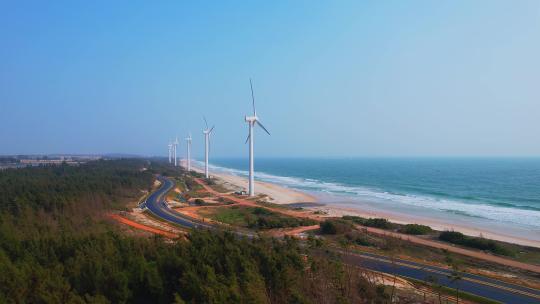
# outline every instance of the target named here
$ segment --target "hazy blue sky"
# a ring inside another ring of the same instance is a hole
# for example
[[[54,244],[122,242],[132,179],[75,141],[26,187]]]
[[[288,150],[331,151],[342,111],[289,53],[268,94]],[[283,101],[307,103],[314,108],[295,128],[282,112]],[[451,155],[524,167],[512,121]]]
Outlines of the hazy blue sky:
[[[191,130],[194,138],[194,154],[201,155],[203,114],[216,126],[211,148],[214,156],[246,156],[247,125],[242,118],[251,111],[249,77],[253,77],[259,117],[273,135],[267,136],[257,129],[256,150],[259,156],[516,155],[540,155],[540,1],[466,1],[193,1],[157,1],[1,1],[0,6],[0,154],[33,153],[97,153],[114,152],[165,155],[167,141],[177,134],[182,138]],[[179,151],[185,152],[183,140]]]

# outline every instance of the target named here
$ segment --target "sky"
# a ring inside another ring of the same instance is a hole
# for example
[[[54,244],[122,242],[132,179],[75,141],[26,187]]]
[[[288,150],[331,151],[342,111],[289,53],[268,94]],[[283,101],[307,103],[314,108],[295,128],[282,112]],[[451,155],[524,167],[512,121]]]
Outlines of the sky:
[[[199,157],[203,154],[203,114],[215,128],[211,141],[211,157],[247,157],[247,126],[243,116],[252,112],[249,79],[253,79],[258,117],[272,135],[255,129],[255,154],[264,157],[447,156],[540,156],[540,1],[477,1],[64,1],[0,1],[0,154],[76,153],[81,154],[122,153],[149,155],[167,155],[167,142],[178,135],[180,157],[185,153],[185,137],[191,131],[193,138],[193,154]]]

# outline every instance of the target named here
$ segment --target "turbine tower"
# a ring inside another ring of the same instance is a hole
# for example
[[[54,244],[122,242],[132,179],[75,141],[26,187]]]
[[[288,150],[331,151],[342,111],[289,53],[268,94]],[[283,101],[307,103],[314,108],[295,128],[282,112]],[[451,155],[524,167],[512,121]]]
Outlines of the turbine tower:
[[[246,140],[246,144],[249,140],[249,196],[255,196],[254,183],[254,130],[255,124],[259,125],[269,136],[270,134],[267,129],[263,126],[258,117],[256,113],[254,96],[252,82],[250,78],[250,85],[252,98],[253,116],[245,116],[245,120],[249,126],[249,134]]]
[[[210,130],[206,119],[203,115],[203,117],[206,127],[206,129],[202,131],[205,137],[205,178],[208,179],[209,177],[208,166],[209,146],[209,137],[214,128],[214,125]]]
[[[168,146],[168,156],[169,164],[173,163],[172,162],[172,146],[173,146],[171,141],[169,141]]]
[[[179,143],[178,141],[178,137],[176,137],[174,144],[174,165],[176,168],[177,164],[177,147]]]
[[[192,140],[191,133],[188,134],[190,135],[186,138],[187,146],[187,170],[188,172],[191,171],[191,144]]]

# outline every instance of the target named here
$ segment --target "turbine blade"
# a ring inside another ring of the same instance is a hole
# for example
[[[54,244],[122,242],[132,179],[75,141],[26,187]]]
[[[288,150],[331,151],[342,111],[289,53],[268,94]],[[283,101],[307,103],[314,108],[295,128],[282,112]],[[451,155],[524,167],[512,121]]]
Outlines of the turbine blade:
[[[270,135],[269,131],[257,120],[256,119],[256,123],[269,135]]]
[[[254,97],[254,93],[252,83],[251,77],[250,79],[250,84],[252,99],[252,104],[254,116],[256,116],[255,101]]]
[[[208,128],[208,126],[207,121],[204,115],[203,117],[206,127],[207,130]]]
[[[249,134],[248,137],[246,139],[245,144],[247,144],[248,140],[249,142],[250,136]]]
[[[209,132],[209,134],[212,133],[213,130],[215,126],[212,126],[212,127]]]

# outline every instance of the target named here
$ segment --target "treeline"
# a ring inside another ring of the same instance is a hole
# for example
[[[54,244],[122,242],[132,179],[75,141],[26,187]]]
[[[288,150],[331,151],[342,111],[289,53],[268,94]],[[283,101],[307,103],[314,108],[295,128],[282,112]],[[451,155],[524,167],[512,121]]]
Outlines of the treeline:
[[[291,239],[280,240],[268,239],[242,239],[230,233],[194,232],[186,240],[166,241],[157,237],[148,238],[129,236],[118,231],[117,226],[105,221],[98,215],[109,208],[122,208],[124,203],[140,195],[140,190],[147,189],[153,184],[153,173],[179,174],[158,164],[137,160],[92,161],[79,167],[64,166],[29,168],[0,171],[0,303],[274,303],[336,303],[383,302],[389,299],[383,288],[377,288],[357,269],[348,268],[330,259],[307,256],[308,248]]]
[[[48,213],[62,212],[75,207],[83,207],[81,201],[91,204],[95,207],[117,207],[121,200],[127,196],[133,196],[139,190],[149,188],[153,179],[152,174],[142,169],[148,164],[142,160],[117,160],[111,161],[101,160],[88,163],[80,166],[58,165],[31,167],[20,169],[10,169],[0,172],[0,212],[7,212],[16,215],[26,208],[34,210],[42,210]]]
[[[57,303],[284,303],[312,303],[324,298],[326,303],[355,303],[372,298],[385,298],[358,271],[347,273],[341,264],[324,259],[306,258],[295,240],[282,241],[267,239],[248,240],[238,238],[230,233],[196,232],[191,234],[188,241],[178,241],[170,245],[158,238],[151,239],[127,237],[112,231],[106,233],[85,235],[43,236],[19,244],[19,250],[8,251],[4,249],[0,252],[0,302]]]

